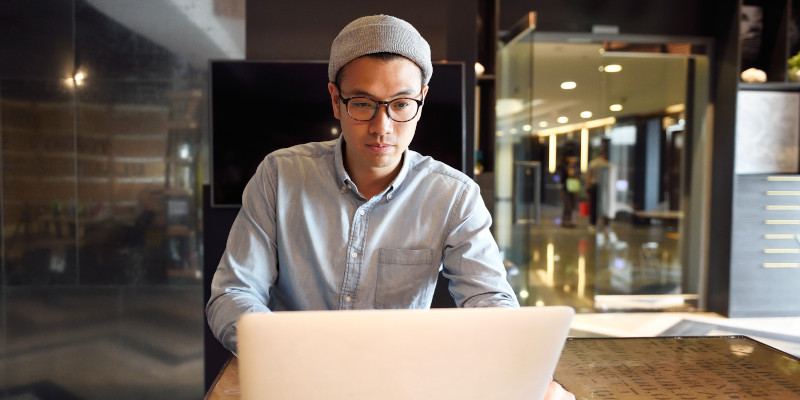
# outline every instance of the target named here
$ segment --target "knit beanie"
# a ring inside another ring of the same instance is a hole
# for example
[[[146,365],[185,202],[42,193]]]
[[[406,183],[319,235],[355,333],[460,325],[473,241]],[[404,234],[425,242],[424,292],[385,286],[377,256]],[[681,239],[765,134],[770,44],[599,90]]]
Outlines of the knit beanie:
[[[421,68],[423,84],[429,83],[433,70],[431,60],[430,46],[427,42],[411,24],[398,18],[386,15],[373,15],[359,18],[345,26],[332,43],[328,71],[329,81],[334,83],[339,70],[349,62],[364,55],[385,52],[398,54],[407,58],[414,62]]]

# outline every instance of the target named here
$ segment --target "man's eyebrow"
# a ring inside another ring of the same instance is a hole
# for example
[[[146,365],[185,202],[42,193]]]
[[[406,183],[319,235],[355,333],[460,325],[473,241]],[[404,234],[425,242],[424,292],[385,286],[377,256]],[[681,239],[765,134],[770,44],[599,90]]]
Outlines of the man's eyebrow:
[[[414,92],[414,89],[406,88],[388,97],[393,98],[404,96],[413,96],[419,94]],[[369,92],[357,89],[353,89],[353,97],[361,96],[366,97],[375,98],[375,96]]]

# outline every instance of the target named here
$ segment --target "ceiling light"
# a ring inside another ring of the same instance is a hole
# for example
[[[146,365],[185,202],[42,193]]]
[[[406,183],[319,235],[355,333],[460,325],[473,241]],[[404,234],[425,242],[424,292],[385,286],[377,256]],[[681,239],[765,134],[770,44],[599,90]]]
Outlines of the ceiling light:
[[[565,116],[560,116],[562,117],[558,117],[557,120],[558,123],[566,123],[570,120]]]
[[[583,118],[591,118],[593,114],[592,113],[591,111],[584,111],[580,113],[580,117]]]
[[[569,81],[561,83],[561,88],[567,90],[568,90],[576,88],[577,85],[576,82]]]
[[[675,104],[666,107],[665,112],[669,114],[679,113],[685,111],[685,104]]]
[[[620,111],[623,109],[622,105],[620,104],[614,104],[609,107],[610,110],[615,112]]]
[[[548,123],[545,121],[541,121],[538,125],[540,126],[538,127],[544,128],[548,126]]]
[[[521,112],[525,109],[524,103],[522,99],[510,98],[499,98],[496,103],[496,113],[497,117],[505,117]]]
[[[611,65],[607,65],[604,67],[604,71],[610,73],[620,72],[622,70],[622,66],[618,64],[609,64]]]
[[[515,128],[511,128],[510,131],[511,134],[515,134],[519,131]]]
[[[532,130],[532,126],[528,124],[527,124],[523,126],[523,130],[526,132],[530,132]]]

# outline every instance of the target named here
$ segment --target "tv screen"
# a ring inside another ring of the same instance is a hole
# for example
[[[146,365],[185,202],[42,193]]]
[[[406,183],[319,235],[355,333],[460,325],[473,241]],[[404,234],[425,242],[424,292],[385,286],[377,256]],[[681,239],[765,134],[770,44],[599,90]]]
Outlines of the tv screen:
[[[210,61],[211,170],[211,207],[237,207],[241,205],[241,195],[247,183],[264,157],[274,150],[312,141],[325,141],[339,137],[340,123],[334,118],[327,85],[327,61],[290,62],[241,60]],[[411,148],[424,155],[428,155],[466,173],[465,156],[465,140],[464,63],[435,63],[429,91]]]

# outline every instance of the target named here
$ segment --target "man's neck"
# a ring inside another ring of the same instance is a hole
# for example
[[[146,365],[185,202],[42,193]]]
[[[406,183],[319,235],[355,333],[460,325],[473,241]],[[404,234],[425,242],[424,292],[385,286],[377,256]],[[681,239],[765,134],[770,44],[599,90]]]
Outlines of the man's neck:
[[[366,199],[370,199],[374,196],[382,192],[389,186],[399,173],[402,166],[402,160],[392,169],[381,169],[359,170],[348,171],[348,173],[360,192]]]

